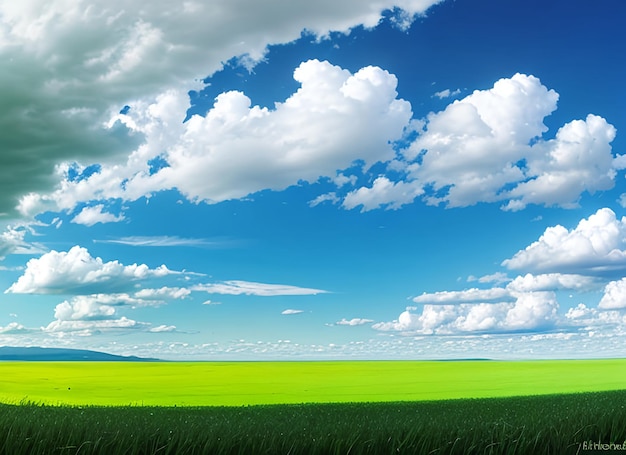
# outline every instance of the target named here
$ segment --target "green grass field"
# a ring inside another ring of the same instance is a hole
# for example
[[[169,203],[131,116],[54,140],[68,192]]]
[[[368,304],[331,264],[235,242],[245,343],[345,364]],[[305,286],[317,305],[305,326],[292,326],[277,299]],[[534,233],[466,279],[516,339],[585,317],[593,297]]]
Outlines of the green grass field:
[[[427,362],[230,362],[224,363],[0,362],[0,412],[0,455],[55,454],[80,455],[253,454],[484,454],[591,453],[592,444],[622,444],[626,443],[626,360],[599,360],[499,362],[495,361]]]
[[[427,400],[519,396],[602,391],[626,389],[626,359],[599,360],[523,361],[515,362],[493,361],[371,361],[303,362],[200,362],[196,363],[160,362],[152,363],[94,362],[0,362],[0,403],[13,404],[23,402],[58,405],[151,406],[230,406],[269,404],[422,401]]]
[[[299,454],[303,455],[456,454],[524,455],[529,454],[589,455],[593,453],[623,453],[621,446],[626,439],[626,390],[579,394],[393,403],[359,403],[208,407],[81,407],[14,405],[0,405],[0,455],[196,455]],[[621,449],[592,451],[594,443],[610,448],[612,444],[619,444]]]

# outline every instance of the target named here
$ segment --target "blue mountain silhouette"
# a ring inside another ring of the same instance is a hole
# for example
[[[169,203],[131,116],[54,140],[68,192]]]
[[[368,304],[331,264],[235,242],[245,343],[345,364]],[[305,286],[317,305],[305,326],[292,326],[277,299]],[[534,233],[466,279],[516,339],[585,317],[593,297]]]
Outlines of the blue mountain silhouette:
[[[6,347],[0,347],[0,361],[102,361],[132,361],[136,362],[143,361],[155,361],[158,359],[135,357],[137,356],[120,356],[96,351],[75,349],[55,348],[29,347]]]

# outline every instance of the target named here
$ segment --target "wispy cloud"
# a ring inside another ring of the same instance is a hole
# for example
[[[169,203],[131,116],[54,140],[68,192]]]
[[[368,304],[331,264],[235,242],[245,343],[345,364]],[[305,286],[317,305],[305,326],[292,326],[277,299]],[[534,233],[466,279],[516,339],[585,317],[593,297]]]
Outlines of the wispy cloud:
[[[176,331],[176,326],[170,325],[160,325],[156,327],[154,327],[149,329],[149,332],[156,333],[172,332]]]
[[[213,294],[242,295],[269,296],[294,295],[315,295],[329,292],[327,291],[318,289],[298,287],[297,286],[277,284],[269,284],[236,280],[224,281],[226,282],[198,285],[191,287],[192,291],[201,291]]]
[[[310,207],[315,207],[320,204],[324,202],[329,202],[333,204],[337,204],[341,199],[337,196],[335,192],[332,192],[324,194],[318,196],[314,199],[308,202]]]
[[[444,304],[455,303],[507,301],[516,300],[507,289],[501,288],[481,289],[473,288],[468,290],[458,291],[442,291],[434,293],[425,293],[413,299],[414,302],[428,304]]]
[[[291,315],[300,314],[304,312],[303,310],[291,309],[287,309],[281,312],[282,315]]]
[[[232,241],[224,240],[214,240],[198,238],[185,238],[177,236],[127,236],[115,239],[94,240],[94,243],[101,243],[118,244],[141,247],[182,247],[220,247],[232,244]]]

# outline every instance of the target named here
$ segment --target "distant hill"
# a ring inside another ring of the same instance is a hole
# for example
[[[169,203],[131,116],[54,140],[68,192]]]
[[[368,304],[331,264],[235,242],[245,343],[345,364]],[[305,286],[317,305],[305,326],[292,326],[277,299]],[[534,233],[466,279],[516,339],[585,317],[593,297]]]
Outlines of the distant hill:
[[[26,347],[0,347],[0,361],[131,361],[136,362],[153,361],[157,361],[158,359],[136,357],[137,356],[121,356],[95,351],[87,350],[56,348]]]

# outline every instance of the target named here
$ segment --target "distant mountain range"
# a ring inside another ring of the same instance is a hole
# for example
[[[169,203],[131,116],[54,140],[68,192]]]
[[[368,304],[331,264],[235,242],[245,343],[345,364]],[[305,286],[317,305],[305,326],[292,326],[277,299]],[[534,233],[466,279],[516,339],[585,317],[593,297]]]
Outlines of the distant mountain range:
[[[135,362],[156,361],[159,359],[148,358],[144,358],[133,356],[121,356],[95,351],[87,350],[56,348],[28,347],[0,347],[0,361],[130,361]]]

